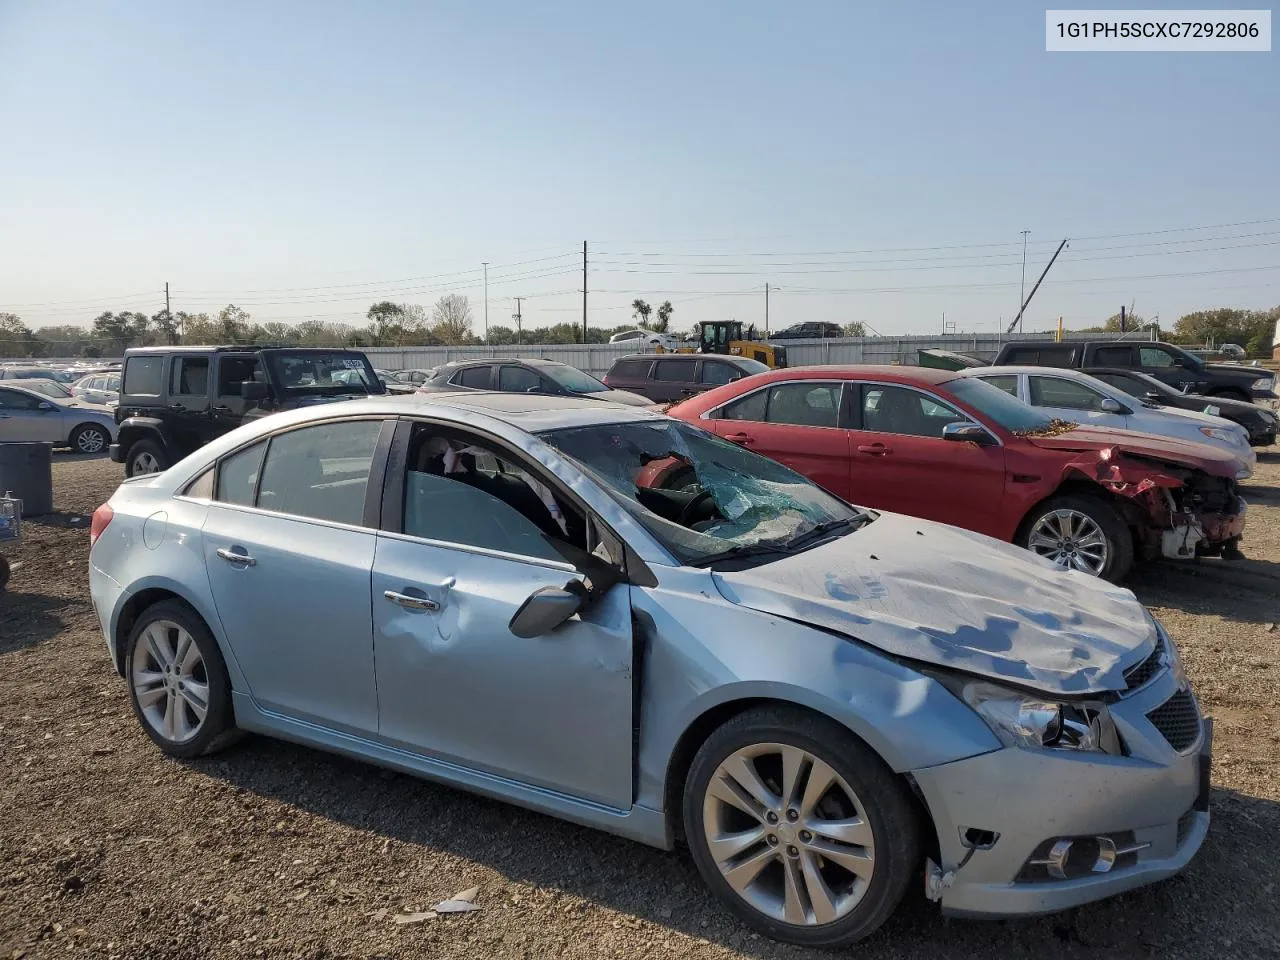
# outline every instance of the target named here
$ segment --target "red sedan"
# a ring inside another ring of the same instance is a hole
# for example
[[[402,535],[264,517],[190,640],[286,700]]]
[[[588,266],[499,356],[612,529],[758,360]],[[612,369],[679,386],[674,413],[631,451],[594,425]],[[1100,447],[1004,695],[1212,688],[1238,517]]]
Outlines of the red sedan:
[[[952,524],[1024,546],[1062,566],[1117,580],[1126,574],[1136,555],[1184,558],[1211,555],[1236,556],[1246,507],[1238,495],[1233,457],[1210,446],[1127,431],[1082,427],[1054,420],[988,383],[946,371],[915,367],[848,366],[785,369],[758,375],[709,391],[672,408],[667,412],[784,463],[850,502]]]

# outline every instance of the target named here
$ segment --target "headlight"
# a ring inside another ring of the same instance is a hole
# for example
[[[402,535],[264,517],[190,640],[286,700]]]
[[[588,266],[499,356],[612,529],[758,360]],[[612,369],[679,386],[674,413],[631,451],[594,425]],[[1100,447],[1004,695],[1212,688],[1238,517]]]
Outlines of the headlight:
[[[1253,392],[1268,392],[1273,389],[1275,381],[1273,377],[1268,377],[1255,380],[1252,386]]]
[[[1240,433],[1223,428],[1206,427],[1198,428],[1205,437],[1220,441],[1237,445],[1247,445],[1247,440],[1243,439]]]
[[[1032,749],[1056,749],[1083,752],[1100,752],[1116,755],[1123,755],[1118,735],[1106,705],[1100,702],[1058,701],[1011,689],[989,682],[936,674],[931,674],[979,714],[1004,746]]]
[[[1208,415],[1215,416],[1220,415],[1221,411],[1220,407],[1212,405],[1205,406],[1202,412]]]

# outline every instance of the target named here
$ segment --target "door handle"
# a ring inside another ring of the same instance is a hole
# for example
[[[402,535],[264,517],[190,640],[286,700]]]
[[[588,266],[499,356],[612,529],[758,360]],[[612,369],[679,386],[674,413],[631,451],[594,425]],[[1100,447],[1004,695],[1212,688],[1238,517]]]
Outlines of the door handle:
[[[875,456],[882,456],[893,452],[891,448],[882,443],[875,443],[873,444],[858,445],[856,449],[859,452]]]
[[[225,405],[217,404],[212,407],[213,411],[217,413],[231,413],[232,411],[230,407]]]
[[[218,548],[216,551],[217,556],[232,564],[239,564],[247,567],[256,565],[256,560],[247,554],[226,548]]]
[[[418,597],[387,589],[384,593],[384,598],[407,609],[435,612],[440,610],[440,604],[426,597]]]
[[[168,408],[177,412],[182,412],[187,409],[185,405],[178,403],[171,403]]]
[[[732,442],[744,445],[749,445],[754,443],[754,438],[747,434],[743,433],[725,435],[724,438]]]

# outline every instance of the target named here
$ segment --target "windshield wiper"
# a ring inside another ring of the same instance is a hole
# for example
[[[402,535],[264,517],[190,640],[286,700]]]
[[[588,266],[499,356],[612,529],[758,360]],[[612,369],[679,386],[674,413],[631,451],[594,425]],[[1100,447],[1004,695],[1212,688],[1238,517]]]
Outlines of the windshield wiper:
[[[821,523],[810,529],[789,539],[785,545],[791,552],[814,544],[829,534],[862,525],[870,518],[865,514],[860,514],[855,516],[837,519]]]
[[[689,564],[695,567],[704,567],[723,561],[763,555],[788,555],[792,552],[785,544],[775,543],[759,543],[739,545],[699,558]]]

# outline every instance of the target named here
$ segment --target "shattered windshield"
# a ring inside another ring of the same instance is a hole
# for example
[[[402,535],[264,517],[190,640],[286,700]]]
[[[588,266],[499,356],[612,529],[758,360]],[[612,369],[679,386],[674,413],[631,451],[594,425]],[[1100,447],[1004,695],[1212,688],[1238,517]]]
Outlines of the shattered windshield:
[[[384,389],[363,353],[348,351],[311,351],[292,353],[285,351],[272,351],[266,355],[274,383],[287,390],[337,389],[361,391],[367,393],[383,393]]]
[[[680,421],[666,420],[568,428],[546,432],[541,437],[594,475],[636,519],[684,563],[697,565],[747,557],[796,552],[834,535],[855,529],[875,517],[841,502],[800,475],[775,462]]]
[[[972,377],[959,377],[945,383],[945,389],[958,399],[974,408],[1001,426],[1018,436],[1044,435],[1061,432],[1074,428],[1075,424],[1055,419],[1004,391],[980,379]]]

